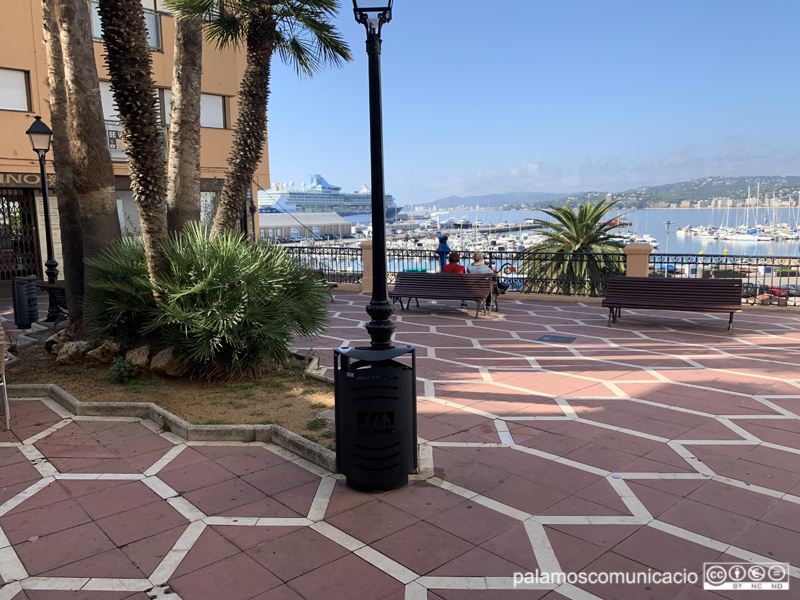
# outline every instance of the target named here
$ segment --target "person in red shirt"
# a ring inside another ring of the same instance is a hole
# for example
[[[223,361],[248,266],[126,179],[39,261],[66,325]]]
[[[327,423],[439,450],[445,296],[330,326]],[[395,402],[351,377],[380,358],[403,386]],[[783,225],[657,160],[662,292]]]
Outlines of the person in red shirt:
[[[448,256],[448,264],[444,265],[441,272],[448,273],[465,273],[465,267],[459,264],[460,258],[460,254],[455,251],[451,251]]]

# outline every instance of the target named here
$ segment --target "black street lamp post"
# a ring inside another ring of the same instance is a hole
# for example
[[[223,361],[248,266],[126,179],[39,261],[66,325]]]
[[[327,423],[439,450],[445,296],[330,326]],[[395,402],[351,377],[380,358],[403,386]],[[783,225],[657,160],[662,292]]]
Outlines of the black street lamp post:
[[[380,70],[381,26],[391,20],[392,0],[353,0],[356,21],[365,25],[367,32],[367,50],[369,61],[369,89],[373,242],[372,255],[373,286],[371,299],[366,310],[371,319],[366,326],[370,339],[369,348],[339,348],[334,350],[336,452],[337,470],[345,476],[348,487],[365,490],[389,490],[408,484],[408,475],[418,468],[416,408],[415,351],[414,346],[392,346],[395,324],[390,318],[394,310],[388,299],[386,241]],[[410,359],[410,366],[398,358]]]
[[[42,121],[40,116],[36,116],[34,122],[26,132],[30,139],[33,150],[37,153],[39,158],[43,205],[44,221],[46,232],[46,245],[47,259],[45,265],[48,284],[55,285],[59,272],[57,262],[54,257],[51,220],[50,215],[49,198],[45,156],[50,148],[52,133],[51,129]],[[56,321],[60,313],[60,309],[53,301],[51,294],[46,321],[50,322]]]
[[[393,0],[353,0],[355,20],[365,26],[367,33],[366,45],[368,57],[370,128],[372,212],[373,244],[372,252],[373,286],[371,299],[366,309],[371,319],[366,327],[371,339],[371,348],[376,351],[391,348],[391,339],[396,325],[390,318],[394,310],[388,299],[387,276],[385,198],[383,152],[382,109],[380,60],[381,48],[381,40],[380,35],[382,24],[390,22]]]

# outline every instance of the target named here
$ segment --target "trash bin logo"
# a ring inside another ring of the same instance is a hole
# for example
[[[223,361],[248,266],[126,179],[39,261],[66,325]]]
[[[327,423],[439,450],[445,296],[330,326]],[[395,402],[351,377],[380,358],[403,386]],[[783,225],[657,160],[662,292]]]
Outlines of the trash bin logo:
[[[358,412],[357,416],[358,422],[358,433],[361,435],[383,435],[395,433],[395,414],[393,410],[387,412]]]

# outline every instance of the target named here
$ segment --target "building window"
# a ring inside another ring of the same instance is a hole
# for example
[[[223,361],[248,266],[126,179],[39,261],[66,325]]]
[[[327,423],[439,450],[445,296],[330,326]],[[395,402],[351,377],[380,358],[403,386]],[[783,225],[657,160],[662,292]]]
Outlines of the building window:
[[[208,94],[201,94],[201,127],[211,128],[226,129],[226,124],[225,97],[223,96]],[[162,109],[164,118],[164,123],[168,125],[170,121],[171,103],[171,90],[163,89]]]
[[[148,33],[148,44],[151,49],[159,50],[162,48],[161,41],[160,18],[158,13],[154,12],[155,4],[153,0],[143,0],[144,12],[144,18]],[[99,4],[95,1],[90,2],[92,22],[92,35],[95,40],[102,41],[102,30],[101,21],[99,13]]]
[[[29,111],[30,109],[28,78],[28,72],[24,71],[7,69],[0,69],[0,110]]]
[[[122,128],[119,121],[119,115],[114,101],[111,83],[101,81],[99,83],[103,113],[107,135],[108,145],[112,160],[119,162],[127,160],[127,155],[125,151],[125,144],[122,138]],[[166,131],[162,129],[162,143],[165,155],[166,157]]]
[[[119,119],[114,101],[112,90],[110,82],[104,82],[99,82],[104,120],[106,121],[117,122]]]
[[[226,127],[225,116],[225,98],[222,96],[206,94],[201,94],[201,126],[203,127],[224,129]]]

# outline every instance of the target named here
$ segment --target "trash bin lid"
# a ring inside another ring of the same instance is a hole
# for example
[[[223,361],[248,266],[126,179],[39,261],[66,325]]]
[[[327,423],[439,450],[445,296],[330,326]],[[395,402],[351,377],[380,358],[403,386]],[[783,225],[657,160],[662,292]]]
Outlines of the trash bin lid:
[[[374,362],[389,360],[416,350],[414,346],[396,346],[385,350],[373,350],[369,348],[343,347],[335,349],[335,352],[342,354],[354,360],[364,360]]]

